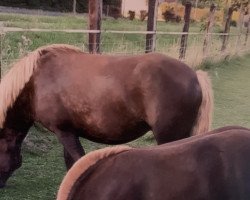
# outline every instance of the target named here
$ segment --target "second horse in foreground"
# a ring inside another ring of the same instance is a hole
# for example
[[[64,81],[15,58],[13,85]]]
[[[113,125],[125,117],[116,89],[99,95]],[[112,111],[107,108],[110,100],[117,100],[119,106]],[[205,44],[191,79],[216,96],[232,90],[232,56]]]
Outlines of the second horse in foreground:
[[[76,162],[66,175],[60,187],[57,200],[123,200],[125,199],[134,200],[196,200],[200,199],[207,200],[248,200],[250,196],[250,130],[245,128],[237,127],[225,127],[211,132],[206,135],[197,136],[154,147],[138,149],[133,149],[126,146],[120,146],[98,150],[90,153]]]

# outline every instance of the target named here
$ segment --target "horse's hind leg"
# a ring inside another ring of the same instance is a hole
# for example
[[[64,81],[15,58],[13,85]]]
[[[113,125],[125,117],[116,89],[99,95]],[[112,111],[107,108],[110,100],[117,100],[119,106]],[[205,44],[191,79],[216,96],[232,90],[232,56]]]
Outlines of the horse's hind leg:
[[[159,119],[155,121],[157,122],[152,126],[152,130],[154,134],[156,140],[158,144],[161,144],[177,140],[188,137],[191,135],[192,129],[193,124],[195,119],[192,120],[192,119],[183,118],[177,115],[175,116],[176,115],[172,116],[169,116],[164,118],[163,116],[158,118]]]
[[[62,132],[63,133],[57,134],[59,141],[63,144],[64,148],[64,156],[65,162],[67,169],[70,169],[73,164],[80,158],[85,154],[84,150],[80,142],[79,137],[75,136],[75,135],[70,133],[66,133]]]
[[[76,161],[77,160],[73,160],[75,159],[71,156],[70,152],[69,154],[65,147],[64,146],[64,156],[65,164],[68,171]],[[81,147],[83,146],[79,147],[82,149],[82,156],[85,155],[84,149]]]

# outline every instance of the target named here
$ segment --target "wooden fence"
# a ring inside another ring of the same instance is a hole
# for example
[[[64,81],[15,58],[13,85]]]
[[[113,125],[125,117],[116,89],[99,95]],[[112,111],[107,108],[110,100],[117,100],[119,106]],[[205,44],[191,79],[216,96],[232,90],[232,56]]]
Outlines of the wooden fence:
[[[80,30],[70,29],[66,30],[54,29],[40,29],[34,28],[30,29],[26,29],[10,27],[0,27],[0,44],[2,48],[3,35],[10,32],[45,32],[68,33],[72,34],[76,33],[80,33],[88,35],[88,42],[84,44],[84,50],[93,53],[109,53],[113,54],[118,53],[126,54],[131,53],[146,53],[154,51],[165,53],[173,57],[176,57],[193,66],[198,65],[189,62],[194,60],[194,56],[197,61],[199,56],[199,63],[205,59],[218,56],[219,55],[225,56],[230,53],[238,53],[241,51],[249,51],[249,40],[248,40],[250,25],[250,18],[248,21],[247,29],[243,35],[242,29],[242,21],[239,21],[240,25],[239,31],[235,34],[230,33],[230,26],[229,26],[232,14],[232,10],[229,10],[227,19],[223,33],[213,33],[214,15],[216,7],[212,4],[210,9],[210,13],[208,17],[205,30],[203,33],[199,32],[189,32],[190,13],[192,8],[190,3],[186,4],[184,25],[183,26],[183,32],[171,32],[157,31],[157,24],[156,17],[157,13],[155,8],[158,6],[158,0],[150,0],[148,5],[149,7],[149,11],[147,25],[147,31],[131,31],[109,30],[101,30],[102,10],[102,0],[92,0],[89,9],[89,30]],[[135,44],[130,49],[128,44],[123,44],[124,49],[120,49],[121,43],[113,44],[112,50],[108,50],[107,45],[102,41],[101,36],[104,34],[116,34],[123,35],[127,34],[140,35],[145,38],[143,44]],[[169,37],[172,36],[176,36],[176,41],[171,45],[164,45],[159,36]],[[0,47],[0,68],[3,64],[2,51]],[[188,48],[192,51],[187,52]],[[188,58],[191,61],[187,61]]]
[[[156,47],[157,13],[157,9],[159,5],[159,0],[148,0],[148,13],[147,28],[146,39],[145,54],[150,52],[155,51]],[[89,3],[89,25],[90,29],[96,29],[101,30],[102,9],[103,0],[90,0]],[[184,60],[188,43],[188,37],[190,18],[192,6],[191,2],[187,1],[185,7],[183,31],[181,39],[181,45],[179,51],[179,58]],[[221,50],[223,53],[226,49],[228,44],[230,28],[231,21],[234,10],[233,6],[228,8],[225,26],[224,29],[223,41],[222,43]],[[216,6],[213,4],[211,4],[210,11],[206,26],[206,36],[203,43],[204,44],[203,51],[206,55],[207,48],[209,41],[209,34],[213,27],[214,21],[214,17]],[[89,33],[89,53],[98,53],[100,50],[100,39],[101,35],[99,31],[98,33]],[[243,16],[243,4],[241,4],[240,15]],[[240,16],[239,23],[239,27],[242,27],[242,20]],[[247,33],[249,33],[249,29],[250,23],[248,20],[248,28]],[[248,37],[248,34],[246,34],[246,41]],[[240,29],[239,35],[242,34]],[[97,51],[93,51],[94,48]]]
[[[197,60],[199,56],[200,62],[208,58],[221,56],[225,56],[229,54],[239,53],[242,50],[246,50],[250,48],[249,41],[244,38],[248,38],[242,34],[220,33],[215,33],[207,32],[203,33],[199,32],[175,32],[153,31],[129,31],[107,30],[81,30],[67,29],[69,30],[61,29],[28,29],[9,27],[4,27],[0,29],[0,45],[5,40],[3,35],[13,32],[20,32],[24,36],[31,32],[41,33],[44,32],[60,34],[62,33],[75,34],[81,34],[85,35],[87,40],[88,34],[98,33],[101,35],[114,35],[120,39],[114,40],[116,43],[109,43],[104,40],[100,40],[99,49],[92,49],[93,52],[97,52],[109,54],[141,54],[145,53],[145,49],[150,49],[151,47],[152,41],[145,42],[143,39],[146,35],[153,34],[156,36],[154,51],[164,53],[176,58],[180,58],[180,49],[183,48],[183,36],[189,36],[185,38],[185,57],[181,57],[181,60],[192,66],[198,65],[189,62],[188,59],[192,60],[193,59]],[[79,40],[79,43],[69,43],[75,45],[81,48],[85,51],[88,51],[89,46],[93,45],[87,41]],[[139,42],[130,42],[122,38],[128,35],[130,35],[141,38]],[[229,38],[227,50],[221,51],[222,42],[225,36]],[[30,51],[34,49],[28,47],[26,51]],[[0,48],[0,58],[2,58],[1,52],[2,48]],[[54,43],[54,41],[48,41],[48,43]],[[209,37],[209,42],[203,42],[208,39]],[[195,58],[190,58],[190,56],[195,56]]]

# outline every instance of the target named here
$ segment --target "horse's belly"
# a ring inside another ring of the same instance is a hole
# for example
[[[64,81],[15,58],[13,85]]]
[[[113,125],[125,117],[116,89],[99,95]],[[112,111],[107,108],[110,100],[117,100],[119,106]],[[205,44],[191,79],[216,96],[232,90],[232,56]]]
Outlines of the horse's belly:
[[[104,121],[100,123],[96,122],[97,123],[85,124],[84,130],[85,128],[85,130],[82,135],[82,136],[91,140],[95,142],[99,142],[109,144],[119,144],[131,141],[141,136],[151,129],[150,128],[147,123],[143,121],[139,121],[123,122],[122,119],[119,123],[117,120],[108,120],[108,118]]]

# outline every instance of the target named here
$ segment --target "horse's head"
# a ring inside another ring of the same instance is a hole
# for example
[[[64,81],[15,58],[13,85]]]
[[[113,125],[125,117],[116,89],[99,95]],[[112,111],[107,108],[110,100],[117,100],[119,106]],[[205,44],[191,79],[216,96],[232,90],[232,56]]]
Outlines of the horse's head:
[[[21,166],[22,161],[22,157],[20,151],[20,145],[17,145],[17,142],[18,138],[12,134],[6,133],[7,130],[1,130],[0,133],[0,188],[2,188],[5,186],[6,182],[13,172]]]

